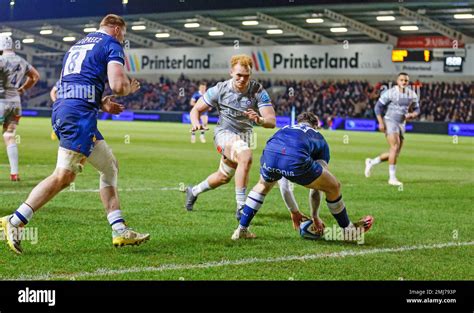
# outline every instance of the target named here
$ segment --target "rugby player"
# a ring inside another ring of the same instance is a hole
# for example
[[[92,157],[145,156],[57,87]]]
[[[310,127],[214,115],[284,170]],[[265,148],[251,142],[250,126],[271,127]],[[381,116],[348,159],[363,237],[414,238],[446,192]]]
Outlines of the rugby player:
[[[219,121],[214,132],[214,140],[217,151],[221,154],[219,169],[197,185],[187,187],[185,208],[191,212],[198,196],[202,193],[228,183],[235,174],[236,219],[240,219],[240,210],[245,203],[246,192],[252,160],[253,128],[254,123],[265,128],[274,128],[276,124],[275,112],[268,94],[261,84],[251,78],[253,67],[252,57],[245,55],[234,55],[230,61],[230,73],[231,79],[218,83],[207,91],[198,101],[191,111],[192,131],[207,130],[200,122],[200,115],[212,108],[216,108],[219,114]],[[258,109],[259,114],[253,109]]]
[[[136,92],[140,87],[137,80],[128,78],[124,69],[124,53],[122,45],[126,31],[126,24],[122,17],[110,13],[102,19],[99,31],[89,34],[71,47],[64,58],[60,81],[57,92],[57,101],[53,104],[52,124],[60,143],[55,171],[35,187],[26,199],[13,214],[1,218],[1,224],[7,244],[11,250],[18,254],[22,254],[21,241],[21,230],[31,219],[36,212],[62,190],[71,184],[82,169],[87,159],[100,173],[100,197],[107,213],[107,218],[112,230],[112,242],[114,246],[137,245],[149,239],[150,235],[136,232],[126,225],[120,207],[117,188],[118,162],[97,127],[97,118],[99,109],[112,114],[118,114],[125,108],[112,100],[110,96],[102,98],[105,83],[107,79],[114,95],[123,96]]]
[[[315,231],[320,234],[324,233],[325,224],[319,216],[319,191],[325,192],[327,205],[339,226],[345,230],[355,230],[359,228],[365,232],[369,230],[373,223],[373,217],[367,216],[353,224],[348,216],[345,204],[342,198],[340,181],[328,170],[330,154],[328,145],[321,133],[317,130],[320,124],[317,116],[310,112],[303,112],[297,118],[298,125],[284,127],[273,135],[267,142],[260,160],[261,167],[260,171],[261,175],[258,183],[249,193],[242,211],[239,225],[231,237],[232,240],[256,238],[255,234],[249,231],[250,222],[263,204],[265,197],[279,179],[284,177],[290,181],[310,189],[310,200],[311,213]]]
[[[25,60],[21,57],[15,54],[13,50],[13,41],[10,36],[0,35],[0,122],[3,126],[3,137],[6,148],[10,166],[10,181],[20,181],[19,170],[19,155],[15,137],[17,126],[21,117],[21,101],[20,96],[27,90],[33,87],[38,81],[40,76],[37,70]],[[21,84],[25,76],[26,78],[23,84]]]
[[[385,133],[386,139],[390,147],[388,152],[383,153],[373,159],[369,158],[365,159],[365,176],[370,177],[373,166],[385,161],[389,162],[389,177],[388,184],[398,186],[404,184],[396,178],[396,169],[397,159],[403,146],[406,121],[414,119],[418,116],[420,112],[419,99],[417,95],[409,86],[409,77],[407,73],[401,72],[397,78],[397,85],[383,92],[380,97],[374,108],[379,125],[379,130]],[[382,119],[382,107],[386,107],[386,113]],[[412,107],[413,112],[409,112]]]

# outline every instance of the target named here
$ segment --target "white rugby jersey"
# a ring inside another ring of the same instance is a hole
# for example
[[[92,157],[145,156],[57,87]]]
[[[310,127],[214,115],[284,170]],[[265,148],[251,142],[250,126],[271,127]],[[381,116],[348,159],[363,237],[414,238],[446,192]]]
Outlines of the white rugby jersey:
[[[5,53],[0,56],[0,100],[5,100],[20,103],[20,96],[17,90],[19,88],[24,77],[31,69],[31,65],[25,60],[21,57],[13,53]]]

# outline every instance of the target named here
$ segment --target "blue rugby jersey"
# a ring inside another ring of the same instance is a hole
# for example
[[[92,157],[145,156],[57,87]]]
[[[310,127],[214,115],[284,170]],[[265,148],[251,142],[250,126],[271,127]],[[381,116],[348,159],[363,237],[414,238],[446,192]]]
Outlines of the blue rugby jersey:
[[[63,60],[63,66],[58,91],[58,100],[63,99],[78,99],[85,100],[83,108],[99,110],[100,106],[101,100],[107,78],[107,65],[112,62],[124,65],[125,64],[123,48],[119,42],[113,37],[102,31],[98,31],[89,34],[72,46],[66,54]],[[70,103],[77,106],[77,100]],[[68,101],[62,101],[62,103],[68,103]]]
[[[330,154],[328,145],[321,133],[304,123],[300,123],[291,127],[292,126],[285,126],[273,135],[267,142],[265,149],[267,151],[277,153],[283,157],[286,155],[294,158],[319,160],[321,159],[329,163],[330,158]]]
[[[199,91],[197,91],[192,95],[192,99],[193,99],[197,102],[202,95]]]

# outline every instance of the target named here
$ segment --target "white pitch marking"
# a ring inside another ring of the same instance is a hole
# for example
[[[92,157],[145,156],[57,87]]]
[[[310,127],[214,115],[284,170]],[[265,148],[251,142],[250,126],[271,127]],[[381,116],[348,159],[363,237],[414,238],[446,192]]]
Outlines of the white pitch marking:
[[[118,191],[121,192],[126,192],[147,191],[181,191],[181,187],[159,187],[155,188],[148,187],[144,188],[119,188]],[[97,193],[101,190],[97,189],[79,189],[71,190],[67,188],[61,192],[74,193],[80,192],[85,193]],[[30,189],[27,189],[23,190],[16,190],[4,191],[0,191],[0,195],[17,194],[23,194],[28,193],[32,190]],[[218,189],[222,189],[220,190],[228,189],[232,189],[228,187],[222,187]],[[32,187],[27,187],[30,188]]]
[[[180,188],[178,187],[164,187],[154,188],[148,187],[150,188],[119,188],[118,191],[121,192],[126,192],[147,191],[161,191],[180,190]],[[61,192],[72,193],[97,193],[101,190],[97,189],[78,189],[72,190],[66,189]],[[0,195],[13,194],[19,194],[28,193],[32,190],[25,190],[27,189],[19,191],[17,190],[6,191],[2,191],[1,190]]]
[[[160,266],[138,267],[115,269],[100,268],[92,272],[83,272],[64,274],[44,273],[46,274],[20,276],[16,278],[0,276],[0,280],[56,280],[60,279],[73,280],[81,278],[100,276],[109,276],[130,273],[153,272],[162,272],[172,270],[179,270],[202,269],[236,265],[243,265],[261,263],[275,263],[291,261],[301,261],[328,258],[342,258],[350,256],[362,256],[376,254],[399,252],[419,250],[441,249],[450,247],[469,246],[474,245],[474,241],[468,242],[451,242],[425,245],[405,246],[394,248],[383,248],[367,249],[359,251],[355,250],[350,250],[328,253],[312,254],[300,256],[285,256],[270,258],[249,258],[237,260],[226,260],[195,264],[165,264]]]

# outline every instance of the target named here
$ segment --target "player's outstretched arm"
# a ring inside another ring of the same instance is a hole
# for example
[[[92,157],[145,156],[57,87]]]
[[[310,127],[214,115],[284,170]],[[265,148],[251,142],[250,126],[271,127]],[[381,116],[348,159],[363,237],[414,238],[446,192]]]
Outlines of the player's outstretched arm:
[[[276,125],[276,119],[275,112],[272,106],[266,106],[259,109],[260,115],[252,109],[248,109],[244,114],[251,120],[255,122],[256,124],[265,128],[274,128]]]
[[[209,107],[205,102],[202,96],[193,107],[190,113],[190,117],[192,126],[192,131],[203,130],[208,130],[208,128],[204,128],[200,123],[200,118],[201,114],[209,109]]]
[[[265,128],[275,128],[276,126],[276,114],[273,107],[271,106],[267,106],[260,108],[259,111],[262,117],[262,120],[260,125]]]
[[[115,96],[125,96],[131,93],[133,93],[139,90],[140,86],[139,82],[135,79],[129,79],[125,72],[123,65],[115,62],[112,62],[107,65],[107,74],[109,82],[110,87]]]
[[[283,200],[286,206],[290,213],[293,226],[294,230],[298,230],[301,223],[309,219],[308,217],[301,213],[298,207],[292,188],[289,181],[285,178],[281,178],[278,182]]]
[[[27,90],[31,88],[39,81],[40,77],[40,75],[38,71],[37,71],[32,65],[30,69],[26,74],[26,79],[23,85],[18,88],[18,92],[21,94],[22,94]]]

